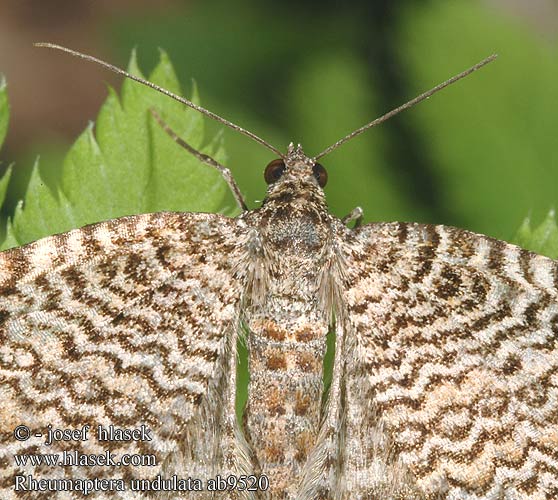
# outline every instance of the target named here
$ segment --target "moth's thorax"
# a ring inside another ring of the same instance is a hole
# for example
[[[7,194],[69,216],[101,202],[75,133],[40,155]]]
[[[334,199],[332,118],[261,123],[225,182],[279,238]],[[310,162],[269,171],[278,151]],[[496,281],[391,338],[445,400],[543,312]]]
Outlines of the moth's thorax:
[[[262,210],[259,228],[263,246],[270,252],[279,252],[284,256],[290,254],[300,257],[319,254],[329,244],[331,237],[329,217],[325,214],[321,214],[307,206],[296,210]]]

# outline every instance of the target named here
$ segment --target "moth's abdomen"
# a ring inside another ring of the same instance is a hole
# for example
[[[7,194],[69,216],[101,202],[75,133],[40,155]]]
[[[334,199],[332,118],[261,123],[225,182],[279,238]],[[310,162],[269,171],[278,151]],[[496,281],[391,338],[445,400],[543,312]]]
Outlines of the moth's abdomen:
[[[300,473],[310,451],[315,444],[320,420],[320,410],[323,387],[322,374],[326,343],[327,325],[324,321],[311,323],[302,320],[307,315],[296,318],[289,318],[284,321],[268,318],[260,318],[249,321],[250,375],[248,402],[244,424],[246,435],[252,447],[260,471],[269,477],[271,499],[294,499]]]

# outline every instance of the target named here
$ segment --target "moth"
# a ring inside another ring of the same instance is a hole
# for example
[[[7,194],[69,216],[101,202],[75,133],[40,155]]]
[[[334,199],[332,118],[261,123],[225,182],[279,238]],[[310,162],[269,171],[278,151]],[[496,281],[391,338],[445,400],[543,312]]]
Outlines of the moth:
[[[243,212],[235,218],[203,213],[158,213],[119,218],[46,238],[0,254],[0,486],[3,498],[82,498],[86,486],[91,498],[209,498],[310,500],[541,499],[558,497],[558,262],[500,241],[452,227],[397,222],[362,225],[358,208],[342,220],[329,213],[323,190],[328,173],[318,160],[348,140],[489,62],[490,58],[350,134],[312,158],[292,143],[285,154],[250,132],[152,84],[99,61],[103,65],[166,94],[259,142],[279,156],[266,167],[267,192],[261,207],[249,211],[228,169],[187,145],[154,113],[167,133],[198,158],[222,172]],[[237,338],[244,337],[249,349],[250,381],[244,419],[239,423],[235,415]],[[324,389],[323,366],[328,330],[336,333],[331,385]],[[63,466],[20,461],[20,457],[41,454],[79,462]],[[111,433],[113,440],[99,440],[98,428]],[[42,44],[88,59],[95,59],[57,46]]]

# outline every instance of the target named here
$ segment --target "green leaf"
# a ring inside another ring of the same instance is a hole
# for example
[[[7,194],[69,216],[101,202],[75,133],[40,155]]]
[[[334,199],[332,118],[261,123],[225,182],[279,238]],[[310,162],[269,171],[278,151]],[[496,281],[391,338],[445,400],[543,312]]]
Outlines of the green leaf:
[[[6,81],[4,77],[0,77],[0,147],[1,147],[5,139],[7,133],[9,120],[9,105],[7,95],[7,86]]]
[[[7,87],[5,78],[1,77],[0,80],[0,147],[1,147],[5,139],[9,122],[9,105],[7,95]],[[12,166],[10,165],[4,174],[0,179],[0,208],[3,206],[12,172]],[[3,220],[0,229],[0,235],[4,236],[6,229],[6,221]]]
[[[20,202],[17,206],[11,227],[17,242],[36,240],[38,235],[49,235],[65,231],[75,226],[72,211],[67,199],[61,194],[58,198],[44,182],[39,171],[39,160],[37,160],[33,168],[27,191],[24,204]]]
[[[0,179],[0,207],[1,207],[5,199],[6,194],[8,187],[9,181],[11,177],[12,170],[12,166],[10,165],[5,173]]]
[[[0,246],[0,250],[4,251],[3,250],[18,246],[19,244],[14,234],[12,224],[9,220],[7,223],[6,233],[5,237]]]
[[[207,147],[201,147],[204,135],[203,120],[200,114],[171,99],[133,81],[125,80],[122,87],[121,99],[112,88],[98,116],[96,127],[91,123],[73,145],[63,162],[59,187],[53,192],[42,180],[38,161],[35,165],[24,201],[18,205],[12,222],[8,227],[8,240],[3,246],[25,243],[58,232],[62,232],[91,223],[127,215],[168,210],[215,212],[233,206],[232,198],[225,183],[218,172],[203,164],[173,141],[162,129],[151,114],[150,109],[154,108],[179,136],[194,147],[223,161],[224,153],[220,139],[211,141]],[[149,78],[153,82],[180,95],[180,88],[171,64],[165,53],[161,53],[159,63]],[[142,76],[133,53],[128,70],[135,75]],[[197,101],[197,93],[194,89],[193,99]]]
[[[543,222],[538,226],[533,229],[530,219],[526,218],[513,239],[513,242],[524,248],[543,255],[556,259],[558,258],[558,227],[555,210],[550,210]]]

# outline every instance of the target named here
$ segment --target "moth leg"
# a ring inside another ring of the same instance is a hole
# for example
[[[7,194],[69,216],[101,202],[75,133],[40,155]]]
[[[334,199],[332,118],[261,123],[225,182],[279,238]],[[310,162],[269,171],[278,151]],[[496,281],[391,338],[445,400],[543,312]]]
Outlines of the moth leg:
[[[363,216],[363,211],[361,207],[355,207],[349,214],[342,219],[343,224],[346,225],[350,224],[351,222],[355,221],[355,223],[354,228],[358,228],[362,224]]]
[[[195,149],[176,134],[171,128],[162,118],[155,109],[151,108],[151,113],[162,128],[174,141],[193,155],[202,162],[214,168],[219,171],[229,186],[241,211],[247,211],[248,208],[238,186],[235,181],[230,170],[211,157]]]

